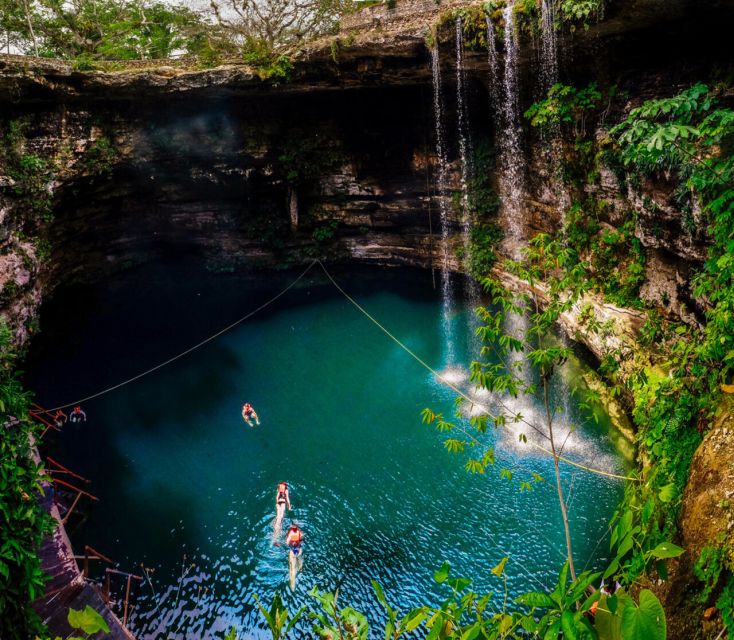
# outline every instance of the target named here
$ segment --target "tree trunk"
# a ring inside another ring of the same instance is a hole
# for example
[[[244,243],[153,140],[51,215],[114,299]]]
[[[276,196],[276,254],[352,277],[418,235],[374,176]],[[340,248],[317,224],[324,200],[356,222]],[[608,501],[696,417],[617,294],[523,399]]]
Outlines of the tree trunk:
[[[297,231],[299,220],[298,200],[297,189],[291,185],[288,188],[288,202],[290,218],[291,231]]]
[[[562,485],[559,467],[559,455],[556,449],[553,432],[553,427],[548,395],[548,380],[543,378],[544,400],[548,425],[551,448],[553,456],[554,469],[556,480],[556,485],[565,533],[567,552],[567,556],[572,580],[576,580],[576,575],[573,560],[572,545],[567,511],[563,493]]]
[[[38,57],[38,49],[37,42],[35,34],[33,27],[28,4],[27,0],[23,0],[24,11],[32,41],[33,45],[34,51],[35,56]]]

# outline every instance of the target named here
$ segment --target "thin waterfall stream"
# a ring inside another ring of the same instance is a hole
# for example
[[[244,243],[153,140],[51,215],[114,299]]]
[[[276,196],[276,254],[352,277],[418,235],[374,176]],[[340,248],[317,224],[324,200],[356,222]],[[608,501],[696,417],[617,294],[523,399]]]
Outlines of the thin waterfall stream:
[[[556,25],[556,13],[555,0],[542,0],[541,7],[541,41],[539,65],[539,98],[544,99],[552,87],[559,82],[559,52]],[[544,155],[548,170],[548,182],[555,199],[559,204],[562,215],[562,225],[565,230],[565,212],[571,203],[568,192],[559,176],[560,172],[561,140],[559,127],[555,125],[549,127],[546,133],[548,144],[544,146]]]
[[[456,68],[457,133],[461,168],[461,229],[463,256],[464,263],[469,264],[471,260],[472,247],[471,234],[472,226],[474,222],[469,197],[469,191],[474,169],[473,164],[473,148],[467,96],[467,85],[464,61],[465,50],[463,17],[459,16],[456,21],[455,30]],[[480,299],[480,289],[475,279],[470,279],[467,284],[466,293],[467,301],[471,307],[476,307]],[[467,327],[472,335],[477,325],[477,318],[471,313],[467,318]]]
[[[436,154],[438,165],[436,180],[436,187],[440,217],[441,250],[442,254],[441,273],[441,289],[442,331],[445,347],[445,362],[449,365],[454,364],[455,352],[452,324],[452,315],[454,308],[454,303],[449,265],[450,261],[449,226],[449,205],[447,201],[448,183],[448,162],[443,130],[443,103],[439,48],[437,41],[431,50],[432,80],[436,146]]]
[[[502,104],[498,114],[497,138],[499,146],[499,163],[500,167],[499,184],[501,203],[501,215],[504,219],[507,235],[506,242],[511,255],[517,255],[519,243],[522,239],[522,230],[520,222],[521,212],[521,202],[524,189],[524,173],[522,147],[522,133],[519,108],[519,95],[517,65],[518,61],[518,47],[514,11],[514,2],[507,2],[503,12],[503,19],[505,24],[503,86]]]

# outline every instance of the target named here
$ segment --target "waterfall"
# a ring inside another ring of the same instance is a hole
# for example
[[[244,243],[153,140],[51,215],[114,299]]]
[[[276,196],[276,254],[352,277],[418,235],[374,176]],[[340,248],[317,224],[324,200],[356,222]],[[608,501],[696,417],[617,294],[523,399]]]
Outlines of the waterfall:
[[[559,82],[558,48],[555,18],[555,0],[542,0],[541,7],[541,55],[539,63],[540,96],[543,100],[547,95],[549,89]],[[562,226],[565,231],[565,212],[571,205],[570,197],[560,178],[560,172],[559,159],[561,155],[561,143],[559,127],[554,126],[547,133],[548,138],[547,144],[543,146],[545,159],[548,167],[549,177],[549,186],[562,213]]]
[[[455,23],[457,118],[457,130],[461,167],[461,207],[462,221],[461,230],[465,264],[471,260],[472,247],[471,236],[473,220],[469,203],[469,190],[473,174],[473,148],[466,94],[466,82],[464,62],[464,53],[465,45],[464,41],[463,18],[458,16]],[[480,303],[480,287],[473,279],[469,279],[467,283],[466,299],[472,309]],[[479,322],[474,313],[469,313],[466,318],[471,341]]]
[[[448,268],[449,260],[449,210],[446,196],[448,189],[448,163],[443,131],[443,109],[441,87],[442,89],[438,41],[431,50],[432,77],[433,89],[433,102],[435,122],[436,154],[438,161],[438,168],[436,186],[440,216],[441,249],[442,253],[441,278],[442,312],[442,330],[446,352],[445,361],[449,364],[454,364],[455,354],[451,317],[454,307],[453,295],[451,284],[450,272]]]
[[[555,22],[555,0],[542,0],[541,7],[541,51],[540,70],[541,90],[544,96],[550,88],[558,82],[558,52]]]
[[[521,213],[521,200],[524,189],[524,177],[521,122],[520,117],[517,69],[518,57],[516,28],[514,18],[514,2],[508,1],[503,11],[505,27],[504,47],[505,51],[501,104],[499,109],[494,109],[497,113],[496,130],[499,149],[499,187],[501,203],[500,216],[504,217],[507,247],[513,255],[517,255],[522,238]]]
[[[487,32],[486,40],[488,53],[489,83],[489,94],[491,103],[490,108],[491,113],[496,114],[500,106],[500,98],[501,94],[499,84],[500,74],[499,61],[495,31],[488,12],[485,16]]]
[[[524,178],[517,64],[518,52],[513,10],[514,3],[508,0],[503,15],[505,26],[504,49],[504,67],[501,67],[494,27],[490,15],[486,15],[489,78],[489,88],[498,154],[498,182],[501,205],[500,211],[506,235],[506,248],[512,257],[517,258],[523,238],[521,222],[521,200],[524,190]],[[504,332],[520,340],[525,339],[528,327],[527,316],[512,313],[505,318]],[[531,371],[523,354],[512,352],[508,355],[508,367],[526,383],[530,381]],[[517,411],[527,408],[527,401],[521,397],[512,403]]]
[[[467,231],[470,223],[468,219],[468,190],[471,173],[470,159],[471,151],[471,144],[469,136],[468,119],[466,104],[466,98],[464,60],[463,18],[458,16],[455,24],[456,40],[456,83],[457,105],[457,129],[461,166],[461,173],[462,211],[464,218],[465,233]]]

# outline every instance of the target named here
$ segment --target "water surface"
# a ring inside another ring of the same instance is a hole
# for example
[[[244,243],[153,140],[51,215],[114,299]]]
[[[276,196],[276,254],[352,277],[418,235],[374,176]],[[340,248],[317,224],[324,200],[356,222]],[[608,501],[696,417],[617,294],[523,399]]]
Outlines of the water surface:
[[[422,603],[436,603],[444,593],[431,576],[445,559],[480,592],[502,588],[489,570],[506,555],[510,595],[551,585],[563,559],[565,544],[553,485],[539,483],[532,492],[520,492],[518,482],[533,470],[552,480],[551,459],[518,446],[514,433],[489,434],[497,442],[498,468],[483,475],[468,475],[463,468],[465,457],[446,453],[441,436],[420,422],[424,406],[451,415],[455,395],[358,312],[315,271],[282,299],[237,328],[163,369],[83,405],[90,421],[68,427],[47,445],[47,453],[93,481],[90,490],[101,498],[84,523],[71,530],[76,549],[88,544],[118,561],[121,569],[141,573],[140,563],[155,570],[137,590],[130,626],[140,638],[211,637],[234,624],[245,638],[264,637],[251,594],[268,601],[278,589],[292,611],[307,600],[310,588],[340,589],[340,599],[379,621],[383,618],[369,582],[380,580],[390,600],[404,610]],[[28,381],[46,407],[69,402],[125,379],[181,351],[245,314],[285,286],[296,274],[247,275],[212,273],[192,265],[156,263],[128,271],[102,286],[66,288],[43,308],[41,335],[33,342]],[[441,305],[427,272],[375,268],[334,272],[340,283],[412,350],[439,370],[447,367],[467,390],[458,366],[471,360],[470,310],[461,307],[453,313],[455,362],[447,363],[441,327]],[[565,466],[577,566],[600,567],[606,558],[608,520],[622,493],[621,483]],[[582,426],[569,440],[569,456],[615,472],[623,468],[604,418],[597,424],[584,417],[572,401],[564,400],[572,421]],[[306,536],[304,566],[293,595],[288,588],[288,564],[281,537],[273,541],[274,491],[279,481],[289,482],[293,509],[285,519],[298,521]],[[249,429],[239,415],[245,400],[254,404],[263,425]],[[515,470],[513,482],[499,479],[500,466]]]

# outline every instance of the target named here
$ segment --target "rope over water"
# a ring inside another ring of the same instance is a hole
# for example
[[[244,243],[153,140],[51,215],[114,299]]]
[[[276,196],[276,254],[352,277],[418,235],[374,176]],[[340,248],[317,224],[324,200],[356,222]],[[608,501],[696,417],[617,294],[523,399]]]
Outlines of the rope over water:
[[[138,380],[168,365],[207,344],[255,315],[279,299],[295,286],[315,265],[319,265],[330,282],[349,302],[403,350],[434,376],[438,380],[465,400],[490,414],[490,409],[469,396],[427,363],[394,335],[341,287],[334,279],[321,261],[316,258],[286,287],[277,294],[244,316],[191,347],[164,361],[134,376],[86,397],[45,410],[49,413],[75,406],[104,395]],[[560,461],[588,472],[614,479],[634,481],[642,481],[638,478],[611,473],[585,465],[563,456],[557,456]],[[553,452],[534,442],[528,440],[528,444],[553,457]],[[509,425],[503,425],[509,429]]]

